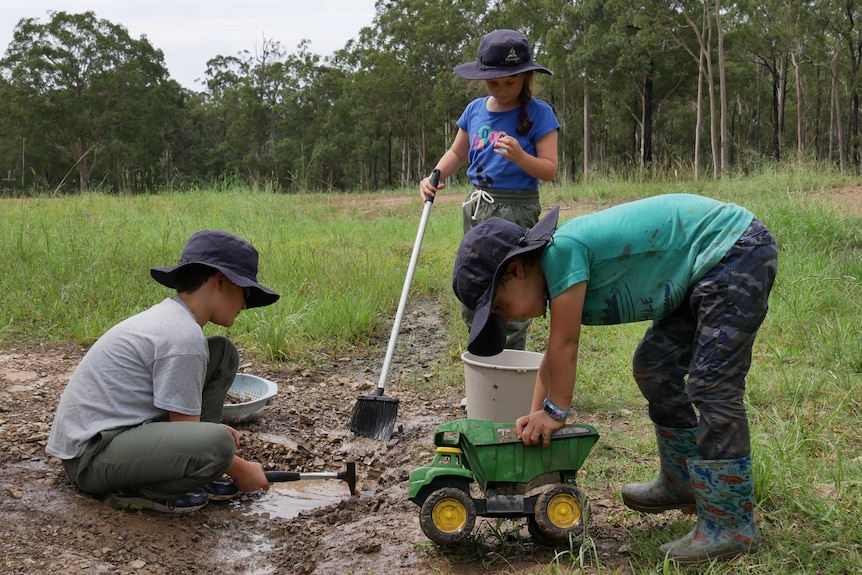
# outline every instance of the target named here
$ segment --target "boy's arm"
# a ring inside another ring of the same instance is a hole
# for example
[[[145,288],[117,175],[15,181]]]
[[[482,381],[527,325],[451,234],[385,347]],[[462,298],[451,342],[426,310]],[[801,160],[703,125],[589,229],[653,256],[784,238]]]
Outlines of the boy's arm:
[[[576,376],[581,322],[586,291],[586,282],[578,282],[550,302],[550,332],[548,346],[545,357],[548,364],[547,374],[548,378],[547,387],[549,400],[562,409],[567,410],[571,408]]]
[[[250,492],[269,489],[269,483],[265,475],[261,463],[247,461],[235,455],[233,461],[227,472],[227,473],[233,480],[238,489],[243,492]]]
[[[542,409],[541,405],[546,397],[560,409],[567,410],[571,408],[576,372],[582,312],[586,290],[586,282],[581,282],[572,286],[550,302],[550,334],[548,347],[539,369],[531,414],[521,418],[516,422],[516,431],[526,445],[542,443],[546,446],[550,446],[550,436],[564,425],[565,421],[557,421]]]

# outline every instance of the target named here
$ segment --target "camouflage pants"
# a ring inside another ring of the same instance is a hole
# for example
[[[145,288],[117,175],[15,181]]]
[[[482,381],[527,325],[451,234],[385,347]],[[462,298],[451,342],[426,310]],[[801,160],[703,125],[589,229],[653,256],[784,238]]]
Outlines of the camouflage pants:
[[[649,416],[655,424],[673,428],[698,428],[697,443],[699,456],[704,459],[735,459],[750,455],[750,436],[744,400],[745,380],[750,367],[755,336],[767,313],[769,296],[777,271],[778,258],[776,245],[770,231],[755,218],[751,225],[719,263],[694,285],[687,295],[687,302],[669,316],[651,324],[637,348],[633,360],[633,375],[649,405]]]
[[[540,219],[541,211],[539,192],[494,190],[485,192],[489,196],[482,196],[482,190],[475,187],[462,205],[463,229],[465,233],[480,223],[492,217],[499,217],[515,223],[526,229],[533,227]],[[531,322],[527,320],[507,323],[507,330],[506,349],[525,349],[527,329]],[[468,332],[471,326],[474,312],[461,305],[461,315],[466,325]]]

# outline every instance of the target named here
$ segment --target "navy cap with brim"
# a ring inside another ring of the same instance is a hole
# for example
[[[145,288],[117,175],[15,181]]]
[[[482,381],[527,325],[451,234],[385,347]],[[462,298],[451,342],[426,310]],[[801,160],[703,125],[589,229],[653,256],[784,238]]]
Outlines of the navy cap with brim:
[[[470,353],[479,356],[491,356],[502,352],[505,347],[507,332],[506,322],[501,316],[491,311],[500,280],[510,261],[521,254],[544,248],[551,240],[556,229],[560,210],[559,206],[553,209],[534,226],[519,236],[512,236],[511,247],[495,267],[491,281],[477,301],[471,325],[467,348]],[[466,234],[456,259],[456,264],[461,266],[460,270],[456,269],[456,275],[464,275],[454,282],[459,300],[466,293],[477,286],[468,284],[471,280],[463,278],[480,278],[486,275],[481,273],[476,273],[476,266],[486,267],[494,264],[481,250],[469,245],[471,232],[479,235],[499,237],[505,234],[496,233],[495,226],[505,227],[506,233],[510,234],[520,226],[498,218],[481,223]],[[483,225],[487,229],[478,229]]]
[[[554,74],[550,70],[538,64],[533,60],[529,42],[523,34],[514,30],[501,29],[492,31],[481,38],[476,60],[455,66],[452,70],[459,76],[468,80],[487,80],[512,76],[530,71],[535,71],[547,74]]]
[[[491,304],[481,307],[474,315],[472,326],[480,325],[480,329],[471,329],[467,347],[469,352],[477,356],[491,356],[499,354],[505,347],[507,336],[507,328],[505,320],[500,315],[490,312]]]
[[[262,307],[276,302],[280,296],[272,290],[257,282],[258,258],[257,250],[245,240],[231,233],[218,230],[203,230],[191,236],[184,247],[178,265],[151,268],[150,273],[154,280],[167,287],[176,289],[177,276],[180,271],[188,266],[201,265],[220,271],[234,284],[242,288],[250,288],[246,303],[246,308]]]

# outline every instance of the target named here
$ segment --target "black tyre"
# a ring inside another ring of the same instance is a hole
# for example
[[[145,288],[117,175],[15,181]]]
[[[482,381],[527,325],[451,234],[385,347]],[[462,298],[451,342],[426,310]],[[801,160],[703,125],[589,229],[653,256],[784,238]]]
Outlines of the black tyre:
[[[545,545],[568,542],[570,535],[579,536],[583,530],[587,515],[588,504],[586,499],[574,485],[559,484],[540,494],[536,501],[535,514],[528,525],[536,543]],[[542,534],[536,539],[536,533]]]
[[[537,524],[535,515],[529,516],[527,525],[529,534],[535,546],[554,547],[558,546],[561,542],[552,539],[545,535],[544,531]]]
[[[425,500],[421,507],[420,514],[420,525],[423,531],[430,540],[442,545],[447,545],[457,543],[465,539],[470,533],[475,525],[476,513],[474,503],[468,492],[454,487],[445,487],[432,492]]]

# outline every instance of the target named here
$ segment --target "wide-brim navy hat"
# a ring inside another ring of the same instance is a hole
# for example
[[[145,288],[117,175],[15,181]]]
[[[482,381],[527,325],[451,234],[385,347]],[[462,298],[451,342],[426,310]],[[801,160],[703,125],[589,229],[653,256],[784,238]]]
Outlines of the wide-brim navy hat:
[[[532,58],[529,42],[523,34],[513,30],[502,29],[490,32],[481,38],[478,50],[478,55],[475,61],[459,65],[454,67],[454,72],[461,77],[470,80],[487,80],[511,76],[532,70],[548,74],[554,74],[550,70],[536,63]]]
[[[543,248],[551,241],[557,225],[560,207],[556,207],[528,231],[514,223],[499,217],[490,218],[469,230],[462,239],[456,256],[453,273],[453,289],[458,299],[468,308],[474,311],[467,348],[470,353],[480,356],[491,356],[502,352],[505,346],[507,332],[506,323],[502,316],[491,312],[500,280],[510,261],[519,255]]]
[[[276,302],[280,295],[257,282],[257,277],[259,258],[257,250],[245,240],[228,232],[216,230],[202,230],[191,236],[183,248],[178,265],[166,267],[153,267],[150,271],[152,278],[168,288],[175,288],[178,271],[190,265],[204,265],[220,271],[234,284],[243,288],[251,288],[246,301],[246,308],[262,307]]]

